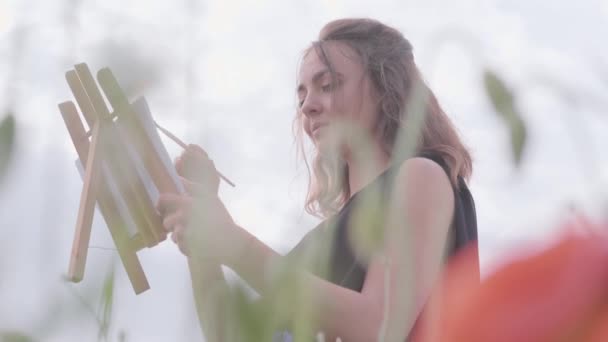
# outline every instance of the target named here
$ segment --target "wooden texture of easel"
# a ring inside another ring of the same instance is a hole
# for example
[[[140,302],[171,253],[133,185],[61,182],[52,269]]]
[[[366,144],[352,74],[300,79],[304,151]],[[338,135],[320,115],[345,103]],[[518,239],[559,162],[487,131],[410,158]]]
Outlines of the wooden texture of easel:
[[[167,235],[162,226],[161,218],[156,211],[152,200],[138,172],[129,148],[134,149],[159,192],[178,193],[184,191],[179,182],[175,182],[166,164],[164,164],[146,130],[145,123],[135,112],[109,68],[101,69],[97,75],[97,79],[113,111],[109,111],[103,96],[86,64],[79,64],[66,73],[66,79],[89,129],[88,133],[74,103],[70,101],[59,104],[59,108],[84,169],[84,181],[68,273],[68,278],[75,283],[83,279],[89,244],[93,215],[97,203],[111,235],[136,295],[150,288],[136,253],[146,247],[151,247],[166,239]],[[115,182],[115,187],[124,201],[129,215],[125,215],[111,190],[111,182]],[[137,230],[136,234],[130,235],[126,227],[130,218]]]
[[[90,239],[94,212],[97,205],[106,223],[136,295],[151,288],[136,253],[146,247],[152,247],[166,239],[167,233],[163,228],[161,219],[154,206],[153,197],[159,193],[184,193],[184,188],[158,135],[157,128],[181,146],[187,148],[184,143],[153,120],[143,97],[131,104],[108,67],[98,71],[97,78],[101,91],[98,87],[87,65],[82,63],[66,73],[66,79],[88,127],[88,132],[73,101],[60,102],[59,108],[83,169],[83,185],[67,277],[74,282],[83,280]],[[196,262],[189,256],[188,263],[194,294],[195,304],[201,328],[209,341],[220,340],[214,308],[219,305],[212,300],[224,280],[219,265]],[[221,179],[234,186],[225,176],[218,172]],[[127,230],[128,226],[136,228],[134,234]],[[106,100],[112,106],[112,112],[106,105]]]

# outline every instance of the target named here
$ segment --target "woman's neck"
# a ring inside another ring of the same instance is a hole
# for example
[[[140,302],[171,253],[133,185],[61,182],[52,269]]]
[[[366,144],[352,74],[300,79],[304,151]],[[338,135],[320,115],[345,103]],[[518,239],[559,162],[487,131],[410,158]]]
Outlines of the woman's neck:
[[[359,153],[355,155],[351,153],[346,153],[344,157],[347,164],[349,181],[350,193],[351,197],[371,182],[390,166],[390,158],[378,144],[373,146],[364,153]]]

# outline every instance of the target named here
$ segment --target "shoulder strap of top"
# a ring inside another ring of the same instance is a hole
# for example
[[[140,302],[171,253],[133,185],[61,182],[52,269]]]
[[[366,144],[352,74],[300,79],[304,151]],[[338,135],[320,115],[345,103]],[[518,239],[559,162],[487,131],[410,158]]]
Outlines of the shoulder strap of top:
[[[439,154],[426,151],[422,152],[421,152],[416,156],[420,157],[425,158],[432,160],[441,166],[448,175],[449,175],[450,171],[449,167],[445,162],[444,160]]]

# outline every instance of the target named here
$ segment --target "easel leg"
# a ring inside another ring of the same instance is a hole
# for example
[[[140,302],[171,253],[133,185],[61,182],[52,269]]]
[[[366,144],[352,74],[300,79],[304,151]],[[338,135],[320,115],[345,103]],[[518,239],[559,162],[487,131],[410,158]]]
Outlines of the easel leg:
[[[98,150],[101,124],[98,121],[93,128],[93,133],[89,147],[82,192],[81,194],[80,205],[73,244],[68,274],[69,279],[74,282],[78,282],[83,279],[85,267],[91,232],[91,229],[95,207],[100,176],[99,171],[99,154]]]
[[[131,248],[132,244],[126,228],[126,224],[124,220],[120,215],[107,185],[107,180],[103,177],[103,173],[98,173],[99,182],[97,194],[97,198],[100,210],[106,222],[118,251],[119,255],[136,294],[138,294],[150,288],[136,253],[135,249]],[[79,157],[83,164],[88,164],[89,142],[83,125],[75,106],[71,101],[60,103],[59,108],[75,146]]]

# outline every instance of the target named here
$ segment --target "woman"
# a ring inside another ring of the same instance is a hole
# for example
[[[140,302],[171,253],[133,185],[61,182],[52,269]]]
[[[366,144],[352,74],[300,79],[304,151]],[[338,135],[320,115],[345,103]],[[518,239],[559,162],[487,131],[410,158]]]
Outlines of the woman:
[[[165,227],[185,254],[231,267],[266,299],[275,293],[267,269],[285,259],[294,260],[311,257],[305,252],[316,246],[329,244],[328,253],[313,253],[318,259],[294,271],[298,276],[298,284],[309,291],[307,299],[315,314],[315,331],[320,331],[332,342],[338,336],[344,341],[371,341],[383,336],[390,340],[402,340],[411,332],[438,277],[446,257],[477,237],[474,203],[464,180],[471,175],[472,163],[469,154],[429,88],[424,83],[414,62],[411,45],[397,30],[371,19],[346,19],[330,22],[321,30],[318,41],[305,51],[299,72],[297,91],[299,102],[295,123],[300,138],[304,131],[314,144],[313,172],[306,201],[306,211],[325,219],[286,256],[279,255],[235,223],[217,195],[219,179],[213,163],[202,149],[192,146],[175,163],[191,192],[186,195],[161,194],[158,205]]]

